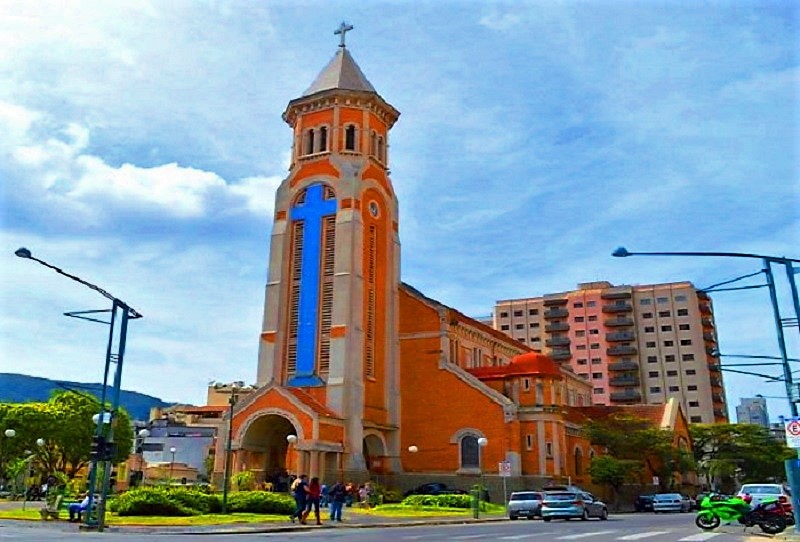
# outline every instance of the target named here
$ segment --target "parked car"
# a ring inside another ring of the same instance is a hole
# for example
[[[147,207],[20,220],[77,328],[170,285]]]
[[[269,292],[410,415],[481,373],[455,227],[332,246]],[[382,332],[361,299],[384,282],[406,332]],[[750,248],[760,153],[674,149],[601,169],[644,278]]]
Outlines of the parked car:
[[[684,496],[688,499],[690,507],[689,506],[689,511],[695,511],[699,510],[699,500],[691,496]]]
[[[748,496],[752,499],[750,501],[753,506],[759,504],[764,498],[773,498],[777,499],[783,508],[787,523],[794,524],[794,519],[791,501],[791,492],[789,488],[782,484],[764,483],[762,484],[744,484],[740,489],[737,495],[742,498]]]
[[[541,510],[543,498],[543,493],[536,491],[521,491],[511,493],[507,507],[508,515],[511,520],[516,520],[521,517],[526,517],[533,520],[536,516],[541,516]]]
[[[685,496],[678,493],[662,493],[654,496],[653,501],[653,509],[654,513],[673,512],[689,512],[691,508],[690,500]]]
[[[639,495],[634,499],[634,503],[635,511],[638,512],[653,511],[653,501],[654,495]]]
[[[404,493],[404,496],[417,495],[432,495],[455,494],[465,494],[466,491],[449,488],[446,484],[437,482],[431,482],[419,486]]]
[[[578,518],[585,520],[594,517],[604,520],[608,520],[608,512],[606,504],[587,492],[577,491],[545,491],[541,509],[541,514],[544,521],[549,521],[555,518],[561,518],[567,520],[573,518]]]

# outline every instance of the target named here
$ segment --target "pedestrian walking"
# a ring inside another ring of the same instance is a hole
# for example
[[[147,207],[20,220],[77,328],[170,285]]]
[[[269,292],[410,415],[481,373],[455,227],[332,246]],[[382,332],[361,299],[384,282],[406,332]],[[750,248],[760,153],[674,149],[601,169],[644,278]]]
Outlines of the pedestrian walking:
[[[340,522],[342,521],[342,512],[345,502],[347,494],[347,489],[341,481],[337,481],[335,485],[329,490],[329,497],[331,502],[330,507],[330,520]]]
[[[308,479],[307,475],[303,474],[294,481],[291,487],[296,505],[295,511],[289,517],[293,524],[296,518],[300,523],[305,524],[304,513],[306,508]]]
[[[301,523],[306,524],[306,519],[310,514],[313,508],[317,525],[321,525],[320,514],[320,506],[321,486],[317,477],[313,477],[308,484],[306,498],[306,507],[302,517]]]

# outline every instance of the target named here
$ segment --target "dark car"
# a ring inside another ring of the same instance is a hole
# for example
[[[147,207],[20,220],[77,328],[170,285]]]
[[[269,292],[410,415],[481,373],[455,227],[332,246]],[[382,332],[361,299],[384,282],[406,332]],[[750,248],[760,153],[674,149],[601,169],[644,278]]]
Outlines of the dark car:
[[[421,485],[404,493],[405,496],[416,495],[432,495],[455,494],[463,494],[467,492],[449,488],[445,483],[432,482]]]
[[[640,495],[635,498],[634,503],[635,511],[637,512],[654,511],[653,504],[654,499],[654,495],[650,494],[651,495]]]

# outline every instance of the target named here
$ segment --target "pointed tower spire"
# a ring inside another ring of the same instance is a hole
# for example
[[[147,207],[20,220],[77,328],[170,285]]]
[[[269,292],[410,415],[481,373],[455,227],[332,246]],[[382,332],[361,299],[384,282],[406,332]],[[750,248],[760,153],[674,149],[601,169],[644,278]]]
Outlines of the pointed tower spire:
[[[335,56],[320,73],[308,89],[303,92],[302,98],[319,92],[336,89],[376,92],[374,88],[363,73],[350,54],[346,47],[340,46]]]

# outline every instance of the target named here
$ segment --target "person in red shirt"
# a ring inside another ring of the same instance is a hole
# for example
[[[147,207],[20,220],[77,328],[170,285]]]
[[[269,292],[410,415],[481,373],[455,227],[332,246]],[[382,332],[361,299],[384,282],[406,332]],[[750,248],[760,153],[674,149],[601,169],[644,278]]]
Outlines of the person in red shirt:
[[[307,488],[306,503],[306,508],[302,520],[303,524],[313,508],[315,515],[317,525],[321,525],[320,516],[320,504],[321,486],[317,477],[312,477]]]

